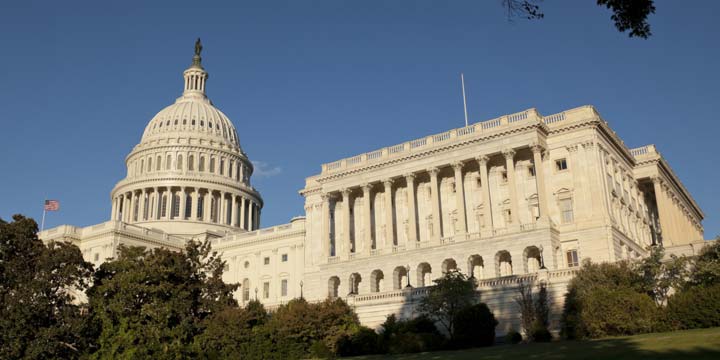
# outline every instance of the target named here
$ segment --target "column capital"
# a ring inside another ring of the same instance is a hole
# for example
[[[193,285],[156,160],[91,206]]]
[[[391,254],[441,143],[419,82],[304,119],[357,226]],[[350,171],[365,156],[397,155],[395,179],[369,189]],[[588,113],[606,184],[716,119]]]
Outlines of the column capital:
[[[394,181],[392,178],[387,178],[389,179],[385,179],[382,181],[385,187],[387,188],[391,186],[393,186],[392,185]]]
[[[343,199],[347,199],[349,196],[351,192],[352,191],[348,188],[341,188],[340,191],[342,195]]]
[[[542,145],[536,142],[534,142],[530,144],[530,149],[532,150],[533,154],[540,153],[542,156],[543,151],[545,150],[545,146]]]
[[[364,193],[366,193],[370,191],[372,187],[372,184],[370,183],[364,183],[360,185]]]
[[[403,175],[406,180],[409,181],[414,180],[415,178],[415,174],[413,173],[407,173]]]
[[[439,173],[439,169],[436,167],[431,167],[426,170],[430,175],[435,176]]]
[[[329,203],[330,199],[331,199],[331,195],[328,193],[323,193],[322,195],[321,193],[321,198],[324,203]]]
[[[506,159],[510,159],[511,161],[516,153],[516,152],[513,148],[502,149],[502,154],[504,155]]]
[[[480,155],[476,157],[475,158],[475,159],[481,166],[486,165],[489,161],[489,157],[485,155]]]
[[[462,168],[464,164],[462,161],[454,161],[456,162],[452,162],[451,165],[455,171],[463,170],[462,169]]]

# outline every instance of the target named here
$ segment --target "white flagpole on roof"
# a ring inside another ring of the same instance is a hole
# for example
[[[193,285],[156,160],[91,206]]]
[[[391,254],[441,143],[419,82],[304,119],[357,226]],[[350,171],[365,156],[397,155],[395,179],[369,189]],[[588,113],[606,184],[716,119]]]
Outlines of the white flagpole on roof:
[[[43,213],[41,223],[40,233],[41,232],[44,230],[44,226],[46,211],[45,202],[43,202]]]
[[[465,86],[464,81],[464,77],[463,73],[461,73],[461,77],[462,91],[464,108],[465,126],[466,128],[468,125],[468,116],[466,99]]]

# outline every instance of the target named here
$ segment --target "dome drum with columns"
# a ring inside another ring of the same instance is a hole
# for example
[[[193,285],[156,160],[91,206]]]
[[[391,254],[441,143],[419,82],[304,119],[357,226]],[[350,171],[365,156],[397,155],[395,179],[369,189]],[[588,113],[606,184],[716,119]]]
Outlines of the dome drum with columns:
[[[211,231],[221,231],[254,230],[259,228],[259,219],[263,201],[258,191],[249,184],[253,169],[252,164],[240,146],[239,138],[234,126],[227,116],[215,107],[205,94],[205,90],[208,74],[201,65],[200,51],[202,47],[198,41],[192,65],[184,73],[184,92],[175,103],[161,110],[148,124],[140,142],[126,158],[127,176],[116,185],[111,194],[112,206],[112,219],[159,229],[170,234],[191,235]]]

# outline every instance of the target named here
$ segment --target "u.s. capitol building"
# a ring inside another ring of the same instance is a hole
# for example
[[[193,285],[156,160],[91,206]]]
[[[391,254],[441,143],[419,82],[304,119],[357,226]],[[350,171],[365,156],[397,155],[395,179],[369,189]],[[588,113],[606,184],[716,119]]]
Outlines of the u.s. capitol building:
[[[251,184],[253,166],[231,121],[206,96],[207,73],[202,65],[198,47],[191,66],[185,72],[182,96],[150,120],[140,141],[126,158],[127,176],[111,190],[111,221],[83,228],[65,225],[41,232],[42,240],[66,240],[78,245],[87,260],[98,264],[116,255],[119,244],[182,249],[188,239],[209,240],[228,263],[224,279],[242,284],[236,297],[241,303],[257,298],[270,308],[301,296],[311,301],[340,296],[356,309],[362,322],[375,328],[391,313],[411,317],[427,286],[442,273],[456,269],[477,279],[482,296],[499,319],[498,333],[519,328],[515,287],[521,281],[544,281],[549,285],[556,309],[561,308],[565,287],[583,258],[599,262],[643,257],[651,244],[662,244],[671,252],[691,254],[703,245],[702,211],[654,145],[629,149],[592,106],[584,106],[545,116],[532,109],[413,140],[322,165],[320,173],[307,178],[300,193],[305,199],[305,215],[292,218],[288,224],[261,228],[262,195]]]

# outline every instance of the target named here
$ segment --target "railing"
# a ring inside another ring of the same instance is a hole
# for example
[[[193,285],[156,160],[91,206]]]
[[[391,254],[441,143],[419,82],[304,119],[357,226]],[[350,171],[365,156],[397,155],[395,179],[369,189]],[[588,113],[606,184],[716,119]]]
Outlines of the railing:
[[[551,115],[550,115],[543,118],[544,123],[546,124],[550,124],[561,121],[565,120],[565,114],[566,113],[563,112]]]
[[[362,155],[360,155],[347,159],[346,163],[348,164],[346,165],[353,165],[361,162],[362,160]]]
[[[337,162],[330,163],[326,165],[327,170],[332,170],[340,168],[342,164],[342,161],[335,161]]]
[[[631,155],[635,157],[650,154],[656,153],[655,146],[652,144],[648,145],[647,145],[637,148],[631,149],[629,150]]]
[[[434,135],[432,137],[434,143],[444,141],[450,139],[450,132],[447,132],[445,133]]]
[[[514,114],[508,116],[508,122],[511,123],[524,120],[528,118],[528,112],[526,111],[523,112]]]
[[[378,150],[371,152],[367,153],[366,158],[369,160],[380,158],[382,155],[382,150]]]
[[[424,146],[427,144],[427,138],[421,138],[423,139],[419,139],[410,141],[411,147],[412,148],[414,148]]]
[[[482,129],[489,129],[500,126],[501,125],[501,121],[500,118],[496,118],[498,119],[495,119],[483,122],[480,123]]]
[[[471,126],[466,127],[462,128],[456,130],[456,134],[458,137],[467,135],[475,133],[475,127],[471,125]]]
[[[389,148],[388,152],[391,154],[402,152],[404,151],[404,145],[406,144],[400,144],[393,146],[389,147]]]

